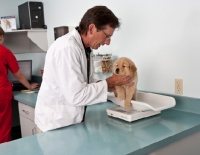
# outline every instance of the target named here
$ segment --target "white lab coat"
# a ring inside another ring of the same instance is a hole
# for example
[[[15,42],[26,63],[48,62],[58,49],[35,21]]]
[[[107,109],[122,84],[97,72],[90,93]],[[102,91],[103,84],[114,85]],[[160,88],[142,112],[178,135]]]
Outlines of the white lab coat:
[[[107,82],[104,80],[100,82],[96,83],[96,81],[93,77],[93,65],[92,58],[93,52],[89,55],[91,56],[90,69],[90,84],[87,84],[87,63],[85,51],[78,31],[75,28],[73,31],[59,38],[52,44],[47,52],[45,62],[42,84],[37,98],[35,110],[35,123],[43,132],[81,122],[83,117],[85,105],[90,105],[107,101]]]

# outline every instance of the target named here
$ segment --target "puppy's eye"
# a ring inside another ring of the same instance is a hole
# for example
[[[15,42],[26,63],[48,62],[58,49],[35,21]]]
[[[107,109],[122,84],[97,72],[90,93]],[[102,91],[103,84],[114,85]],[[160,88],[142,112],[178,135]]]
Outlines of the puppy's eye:
[[[122,66],[124,68],[127,66]]]

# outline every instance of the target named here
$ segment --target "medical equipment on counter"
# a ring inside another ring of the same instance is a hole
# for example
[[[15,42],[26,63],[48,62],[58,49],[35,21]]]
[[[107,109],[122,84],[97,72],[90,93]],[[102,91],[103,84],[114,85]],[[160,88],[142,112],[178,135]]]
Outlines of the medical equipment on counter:
[[[158,94],[141,92],[137,92],[137,101],[131,100],[132,105],[132,109],[128,111],[124,109],[124,101],[120,101],[115,97],[114,93],[108,93],[108,100],[109,100],[118,105],[119,106],[107,109],[106,110],[108,115],[114,117],[130,122],[140,119],[152,116],[160,113],[161,111],[175,106],[176,103],[174,98],[169,96],[160,95]]]
[[[97,73],[101,73],[105,74],[112,73],[112,68],[113,64],[112,55],[111,53],[107,54],[101,54],[97,53],[99,54],[94,55],[93,61],[94,59],[94,72]]]

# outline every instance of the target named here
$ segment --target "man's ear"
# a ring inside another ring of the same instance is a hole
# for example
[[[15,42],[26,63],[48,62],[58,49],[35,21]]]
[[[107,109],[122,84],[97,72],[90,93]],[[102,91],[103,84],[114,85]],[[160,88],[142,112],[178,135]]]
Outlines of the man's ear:
[[[88,28],[88,32],[91,34],[95,33],[93,32],[96,31],[96,27],[95,24],[90,24]]]

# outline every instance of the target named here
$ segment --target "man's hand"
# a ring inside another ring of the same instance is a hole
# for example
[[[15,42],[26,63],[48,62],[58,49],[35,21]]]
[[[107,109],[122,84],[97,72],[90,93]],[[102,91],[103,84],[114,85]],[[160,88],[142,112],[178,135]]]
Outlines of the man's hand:
[[[133,78],[134,77],[129,75],[127,76],[122,76],[113,74],[112,76],[106,79],[108,86],[118,86],[123,85],[130,86],[134,85]]]
[[[115,92],[116,90],[114,85],[108,85],[108,92]]]
[[[115,86],[119,86],[123,85],[130,86],[134,85],[133,78],[133,76],[121,76],[113,74],[112,76],[106,79],[108,86],[108,91],[111,92],[115,92]]]

